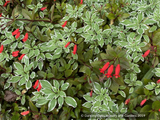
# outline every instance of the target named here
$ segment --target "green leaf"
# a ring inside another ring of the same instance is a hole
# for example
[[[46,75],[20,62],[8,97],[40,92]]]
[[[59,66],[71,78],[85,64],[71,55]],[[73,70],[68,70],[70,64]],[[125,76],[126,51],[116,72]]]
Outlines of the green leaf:
[[[84,56],[85,60],[86,63],[89,59],[91,59],[93,55],[93,50],[92,49],[88,51],[87,52]]]
[[[155,88],[155,93],[157,96],[160,92],[160,88]]]
[[[157,26],[152,26],[149,30],[149,32],[154,32],[157,28]]]
[[[53,80],[53,83],[57,90],[59,90],[59,86],[60,86],[58,81],[57,80]]]
[[[14,67],[18,70],[24,71],[23,70],[23,66],[18,62],[14,62]]]
[[[118,91],[118,92],[122,97],[126,98],[126,95],[124,91]]]
[[[71,97],[68,97],[68,95],[65,99],[66,104],[75,108],[77,107],[77,103],[75,99]]]
[[[30,75],[31,80],[32,79],[35,78],[35,72],[32,72]]]
[[[115,19],[115,15],[113,13],[109,13],[107,17],[111,20],[111,19]]]
[[[22,9],[22,14],[24,17],[25,18],[30,20],[32,15],[31,16],[30,12],[24,9]]]
[[[149,90],[153,90],[154,88],[154,86],[150,84],[151,85],[146,85],[145,88]]]
[[[21,104],[24,105],[25,103],[25,97],[24,93],[21,100]]]
[[[154,101],[152,104],[152,109],[155,110],[159,110],[160,108],[160,101]]]
[[[84,66],[80,68],[79,72],[81,72],[86,73],[89,77],[91,73],[91,72],[90,68],[86,67],[88,66]]]
[[[11,83],[17,83],[20,79],[22,77],[18,76],[14,76],[9,80],[6,82]]]
[[[42,99],[38,99],[37,102],[38,105],[43,105],[47,103],[49,101],[45,98],[40,98]]]
[[[32,86],[32,82],[29,80],[26,84],[26,88],[27,90],[31,88]]]
[[[38,112],[38,110],[36,106],[34,105],[30,99],[29,97],[29,106],[31,109],[33,111]],[[34,113],[35,112],[33,112],[33,113]]]
[[[65,77],[68,77],[72,74],[73,70],[66,70],[65,73]]]
[[[156,23],[156,21],[152,19],[146,19],[143,23],[148,25],[152,25],[152,24]]]
[[[69,83],[64,83],[63,85],[62,83],[61,90],[65,91],[63,90],[65,90],[69,87]]]
[[[27,80],[26,77],[22,77],[18,84],[18,85],[22,86],[21,85],[25,84]]]
[[[59,105],[58,109],[60,109],[62,106],[64,102],[64,98],[63,97],[59,97],[58,100],[58,105]]]
[[[48,104],[48,111],[46,112],[48,112],[52,111],[55,107],[57,103],[57,101],[58,100],[55,99],[51,100]]]
[[[60,91],[59,94],[61,97],[66,97],[66,93],[64,91]]]
[[[45,88],[52,89],[52,85],[50,84],[51,83],[46,80],[40,80],[40,82],[42,86],[42,88]]]
[[[93,105],[92,104],[91,102],[84,102],[86,103],[82,104],[83,107],[89,108]]]

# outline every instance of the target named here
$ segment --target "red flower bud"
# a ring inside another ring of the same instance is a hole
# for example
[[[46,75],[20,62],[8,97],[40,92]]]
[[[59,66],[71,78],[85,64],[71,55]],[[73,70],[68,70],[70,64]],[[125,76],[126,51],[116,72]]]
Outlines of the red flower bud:
[[[146,99],[145,99],[141,101],[140,106],[144,106],[142,105],[148,100]]]
[[[69,45],[71,43],[69,42],[68,42],[65,46],[66,49]]]
[[[20,33],[19,31],[15,37],[17,40],[19,38],[20,34]]]
[[[1,45],[0,49],[0,53],[2,53],[3,49],[3,45]]]
[[[17,57],[19,52],[20,51],[14,51],[13,53],[12,51],[12,56],[15,57]]]
[[[28,34],[27,32],[22,40],[24,42],[26,42],[28,38]]]
[[[39,92],[40,91],[42,87],[40,83],[37,90]]]
[[[90,96],[91,97],[92,97],[92,93],[93,91],[91,89]]]
[[[111,75],[113,71],[114,66],[112,65],[111,65],[108,70],[108,73],[104,75],[108,76],[107,77],[107,78],[112,77]]]
[[[150,52],[150,50],[148,50],[141,56],[144,57],[148,56],[148,55]]]
[[[160,78],[157,82],[157,84],[160,83]]]
[[[77,50],[77,45],[74,45],[74,48],[72,53],[75,55]]]
[[[117,78],[121,76],[119,75],[120,69],[120,64],[119,64],[116,66],[115,73],[113,76],[115,76]]]
[[[25,115],[29,114],[29,111],[25,111],[20,113],[22,114],[20,115]]]
[[[10,1],[6,1],[4,5],[3,5],[5,8]]]
[[[1,12],[0,17],[2,17],[2,13]]]
[[[127,106],[130,101],[130,99],[127,99],[125,102],[125,103]]]
[[[67,23],[67,22],[66,20],[62,26],[63,27],[65,27]]]
[[[20,60],[18,61],[22,60],[22,59],[25,55],[26,54],[22,54],[18,59]]]
[[[159,111],[160,113],[160,108]]]
[[[48,7],[44,7],[39,10],[43,11]]]
[[[33,87],[34,89],[38,86],[39,80],[37,80],[34,85]]]
[[[81,0],[80,4],[83,4],[83,0]]]
[[[19,31],[19,29],[16,29],[13,33],[12,31],[12,36],[17,34]]]
[[[103,69],[99,69],[101,73],[105,74],[104,73],[104,72],[108,67],[110,63],[108,62],[101,68]]]

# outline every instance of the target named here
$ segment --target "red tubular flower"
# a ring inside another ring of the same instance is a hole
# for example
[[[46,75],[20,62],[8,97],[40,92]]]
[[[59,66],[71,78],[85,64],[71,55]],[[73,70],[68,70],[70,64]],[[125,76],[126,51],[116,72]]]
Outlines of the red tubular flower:
[[[18,59],[20,60],[18,61],[22,60],[22,59],[25,55],[26,54],[22,54]]]
[[[12,51],[12,56],[15,57],[17,57],[19,52],[20,51],[14,51],[13,53]]]
[[[17,40],[19,38],[20,34],[20,33],[19,31],[15,37]]]
[[[55,1],[57,0],[53,0]]]
[[[43,11],[48,7],[44,7],[39,10]]]
[[[105,74],[104,73],[104,72],[108,67],[110,63],[108,62],[101,68],[103,69],[99,69],[101,73]]]
[[[157,84],[160,83],[160,78],[157,82]]]
[[[104,75],[108,76],[107,77],[107,78],[112,77],[111,75],[113,71],[114,66],[112,65],[111,65],[108,70],[108,73]]]
[[[69,45],[71,43],[69,42],[68,42],[65,46],[66,49]]]
[[[22,40],[24,42],[26,42],[28,38],[28,34],[27,32]]]
[[[141,56],[144,57],[148,56],[148,55],[150,52],[150,50],[148,50]]]
[[[159,111],[160,113],[160,108]]]
[[[91,89],[90,96],[91,97],[92,97],[92,93],[93,91]]]
[[[115,76],[117,78],[121,76],[119,75],[120,69],[120,64],[119,64],[116,66],[115,73],[113,76]]]
[[[0,49],[0,53],[2,53],[3,49],[3,45],[1,45]]]
[[[12,31],[12,36],[17,34],[19,31],[19,29],[16,29],[13,33]]]
[[[67,23],[67,22],[66,20],[62,26],[63,27],[65,27]]]
[[[81,0],[80,4],[83,4],[83,0]]]
[[[29,111],[25,111],[20,113],[22,114],[20,115],[25,115],[29,114]]]
[[[4,5],[3,5],[5,8],[10,1],[6,1]]]
[[[37,89],[38,93],[40,91],[42,87],[40,83]]]
[[[140,106],[144,106],[142,105],[148,100],[146,99],[145,99],[141,101]]]
[[[75,45],[72,53],[75,55],[77,50],[77,45]]]
[[[39,80],[37,80],[34,85],[33,87],[35,90],[38,85],[39,81]]]
[[[130,99],[127,99],[125,102],[125,103],[127,106],[130,101]]]
[[[2,13],[1,12],[0,17],[2,17]]]

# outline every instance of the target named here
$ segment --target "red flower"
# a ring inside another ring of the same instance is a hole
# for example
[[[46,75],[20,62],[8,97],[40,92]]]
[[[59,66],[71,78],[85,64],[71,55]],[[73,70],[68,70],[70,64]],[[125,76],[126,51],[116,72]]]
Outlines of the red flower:
[[[39,10],[43,11],[48,7],[44,7]]]
[[[29,111],[25,111],[20,113],[22,114],[20,115],[25,115],[29,114]]]
[[[148,100],[146,99],[145,99],[141,101],[140,106],[144,106],[142,105]]]
[[[55,1],[57,0],[53,0]]]
[[[77,50],[77,45],[74,45],[74,48],[72,53],[75,55]]]
[[[20,51],[14,51],[13,53],[12,51],[12,56],[15,57],[17,57],[19,52]]]
[[[38,93],[40,91],[42,87],[40,83],[37,89]]]
[[[38,85],[39,81],[39,80],[37,80],[34,85],[33,87],[35,90]]]
[[[148,56],[148,55],[150,52],[150,50],[148,50],[141,56],[144,57]]]
[[[0,53],[2,53],[3,49],[3,45],[1,45],[0,49]]]
[[[24,42],[26,42],[28,38],[28,34],[27,32],[22,40]]]
[[[91,97],[92,97],[92,93],[93,91],[91,89],[90,96]]]
[[[111,75],[113,71],[114,66],[112,65],[111,65],[108,70],[108,73],[104,75],[108,76],[107,77],[107,78],[112,77]]]
[[[160,78],[157,82],[157,84],[160,83]]]
[[[159,111],[160,113],[160,108]]]
[[[67,22],[66,20],[62,26],[63,27],[65,27],[67,23]]]
[[[127,106],[130,101],[130,99],[127,99],[125,102],[125,103]]]
[[[116,66],[115,73],[113,76],[115,76],[117,78],[121,76],[119,75],[120,69],[120,64],[119,64]]]
[[[21,59],[22,61],[22,57],[23,58],[25,54],[23,54],[18,58],[20,62]]]
[[[19,38],[20,34],[20,33],[19,31],[15,37],[17,40]]]
[[[6,1],[4,5],[3,5],[5,8],[10,1]]]
[[[71,43],[69,42],[68,42],[65,46],[66,49],[69,45]]]
[[[2,12],[0,15],[1,18],[2,14]]]
[[[103,69],[99,69],[101,73],[105,74],[104,73],[104,72],[108,67],[110,63],[108,62],[101,68]]]
[[[81,0],[80,4],[83,4],[83,0]]]
[[[17,34],[19,31],[19,29],[16,29],[13,33],[12,31],[12,36]]]

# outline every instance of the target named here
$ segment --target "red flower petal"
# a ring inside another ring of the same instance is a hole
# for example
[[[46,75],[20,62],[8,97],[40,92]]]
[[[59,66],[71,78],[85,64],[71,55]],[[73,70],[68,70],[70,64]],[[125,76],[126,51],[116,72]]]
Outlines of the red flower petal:
[[[104,75],[108,76],[107,77],[107,78],[112,77],[111,75],[113,71],[114,66],[112,65],[111,65],[108,70],[108,73]]]
[[[27,32],[22,40],[24,42],[26,42],[28,38],[28,34]]]
[[[17,40],[19,38],[20,34],[20,33],[19,31],[15,37]]]
[[[108,67],[110,63],[108,62],[101,68],[103,69],[99,69],[101,73],[105,74],[104,73],[104,72]]]
[[[20,62],[21,59],[22,61],[22,57],[23,58],[25,54],[23,54],[18,58]]]
[[[147,57],[150,52],[150,50],[148,50],[141,56],[143,57]]]
[[[12,51],[12,56],[15,57],[17,57],[19,52],[20,51],[14,51],[13,53]]]
[[[40,83],[37,90],[39,92],[40,91],[42,87]]]
[[[77,45],[74,45],[74,48],[72,53],[75,55],[77,50]]]
[[[67,23],[67,22],[66,20],[62,26],[63,27],[65,27]]]
[[[83,0],[81,0],[80,4],[83,4]]]
[[[43,11],[48,7],[44,7],[39,10]]]
[[[25,111],[20,113],[22,114],[20,115],[25,115],[29,114],[29,111]]]
[[[117,78],[121,76],[119,75],[120,69],[120,64],[119,64],[116,66],[115,73],[113,76],[115,76]]]
[[[65,46],[66,49],[69,45],[71,43],[69,42],[68,42]]]
[[[144,106],[142,105],[148,100],[146,99],[145,99],[141,101],[140,106]]]
[[[125,102],[126,106],[130,101],[130,99],[127,99]]]
[[[2,17],[2,13],[1,12],[0,17]]]
[[[5,8],[10,1],[6,1],[4,5],[3,5]]]
[[[157,84],[160,83],[160,78],[158,81],[157,79]]]
[[[13,33],[12,31],[12,36],[17,34],[19,31],[19,29],[16,29]]]
[[[39,80],[37,80],[34,85],[33,87],[34,89],[38,86]]]
[[[2,53],[3,49],[3,45],[1,45],[0,49],[0,53]]]

